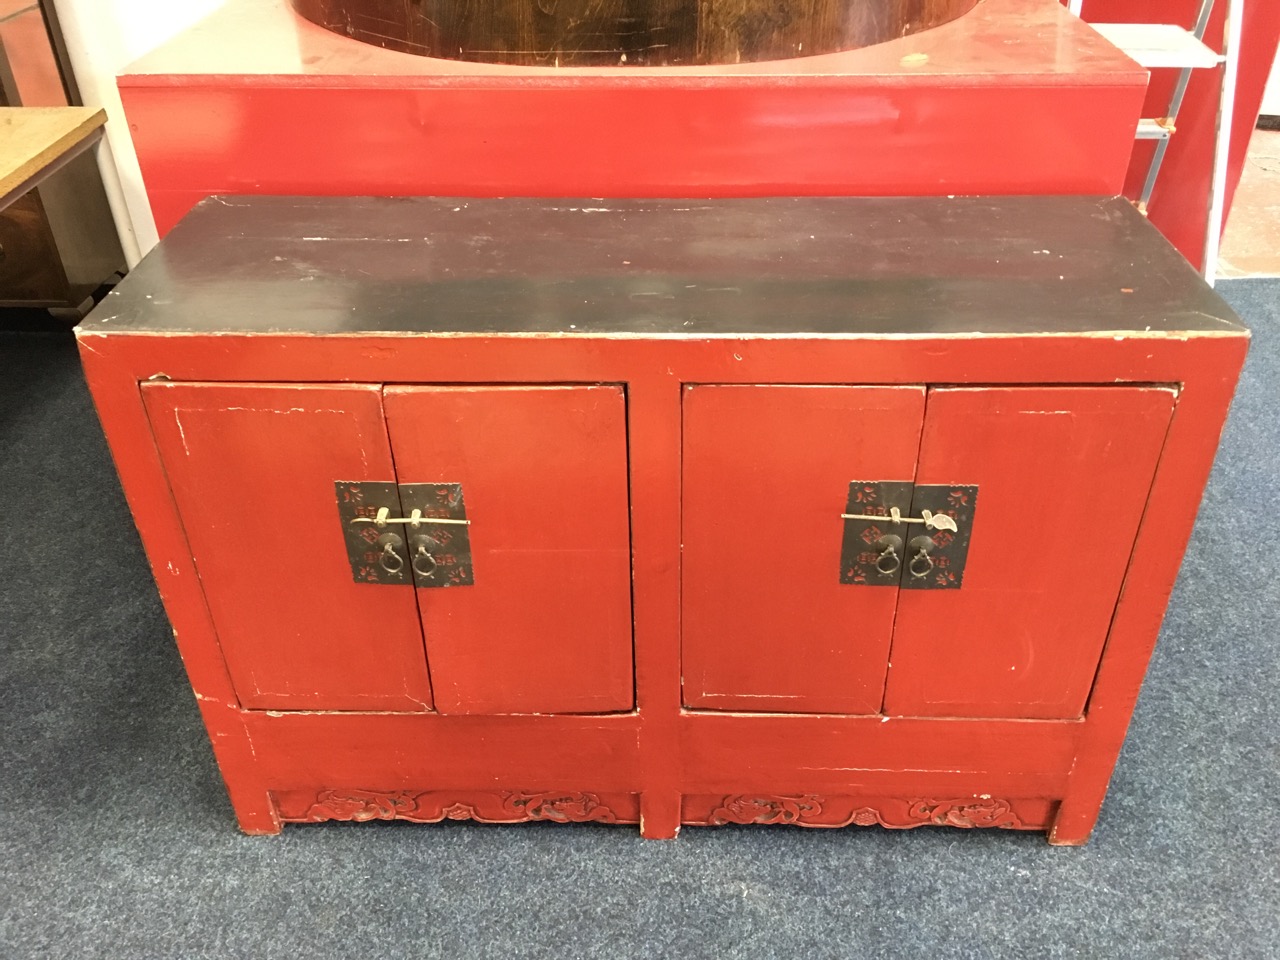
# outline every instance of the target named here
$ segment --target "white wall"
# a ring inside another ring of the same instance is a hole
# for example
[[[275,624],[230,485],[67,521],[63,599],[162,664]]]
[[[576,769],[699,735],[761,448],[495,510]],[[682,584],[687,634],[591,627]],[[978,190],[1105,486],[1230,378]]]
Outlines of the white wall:
[[[1268,115],[1280,115],[1280,52],[1278,52],[1272,67],[1264,93],[1262,104],[1261,113]]]
[[[103,174],[130,267],[157,243],[157,235],[115,81],[125,66],[223,5],[224,0],[53,0],[85,105],[104,107],[108,113],[107,146],[102,153]]]

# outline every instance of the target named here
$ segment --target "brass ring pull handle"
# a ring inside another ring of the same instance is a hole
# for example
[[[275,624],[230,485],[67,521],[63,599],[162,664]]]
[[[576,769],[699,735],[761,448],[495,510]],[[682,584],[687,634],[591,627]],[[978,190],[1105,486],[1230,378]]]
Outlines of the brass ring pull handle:
[[[901,538],[891,535],[886,535],[878,539],[875,544],[879,554],[875,564],[876,570],[886,576],[896,573],[901,567],[902,558],[898,552],[902,545]]]
[[[929,553],[937,546],[930,536],[920,536],[913,539],[908,547],[915,551],[908,565],[908,571],[912,577],[918,579],[926,577],[935,566],[935,562]]]
[[[921,578],[926,576],[934,566],[934,562],[931,556],[926,552],[922,550],[912,558],[908,568],[912,576],[916,578]]]
[[[378,509],[376,517],[355,517],[349,523],[372,523],[380,529],[390,524],[407,524],[415,529],[422,524],[441,524],[470,525],[471,520],[459,519],[430,517],[422,516],[420,509],[414,509],[408,518],[396,518],[390,517],[390,508],[383,507]]]
[[[881,553],[876,563],[876,568],[881,574],[889,575],[897,571],[901,565],[901,559],[894,548],[890,546],[885,551]]]
[[[415,540],[416,545],[412,563],[413,569],[418,576],[426,578],[432,576],[438,568],[439,564],[428,549],[429,538],[420,537]]]
[[[908,524],[921,523],[928,529],[958,532],[958,526],[953,518],[945,514],[935,514],[928,510],[921,510],[922,516],[918,518],[902,517],[899,507],[891,507],[888,515],[862,515],[842,513],[840,518],[845,519],[886,522],[887,521],[895,525],[902,523]]]
[[[384,544],[382,552],[379,556],[379,564],[383,570],[390,574],[398,574],[403,570],[404,560],[396,550],[396,543],[388,539]]]

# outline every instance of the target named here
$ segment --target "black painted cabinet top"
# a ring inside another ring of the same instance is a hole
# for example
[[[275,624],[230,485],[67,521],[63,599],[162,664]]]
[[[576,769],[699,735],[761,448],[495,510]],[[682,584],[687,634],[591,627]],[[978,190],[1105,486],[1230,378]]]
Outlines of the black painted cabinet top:
[[[408,332],[634,334],[657,336],[1102,333],[1241,333],[1244,329],[1233,312],[1146,220],[1122,198],[1058,197],[658,199],[602,200],[403,198],[214,197],[200,203],[80,326],[94,332]]]

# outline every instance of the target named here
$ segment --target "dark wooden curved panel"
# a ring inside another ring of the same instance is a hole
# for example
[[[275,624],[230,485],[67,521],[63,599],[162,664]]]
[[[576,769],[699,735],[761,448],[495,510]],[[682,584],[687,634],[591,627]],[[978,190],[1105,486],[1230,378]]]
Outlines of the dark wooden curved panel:
[[[291,0],[299,13],[327,29],[371,44],[419,55],[471,61],[539,66],[664,65],[715,65],[816,55],[861,47],[900,37],[947,22],[973,8],[979,0]]]

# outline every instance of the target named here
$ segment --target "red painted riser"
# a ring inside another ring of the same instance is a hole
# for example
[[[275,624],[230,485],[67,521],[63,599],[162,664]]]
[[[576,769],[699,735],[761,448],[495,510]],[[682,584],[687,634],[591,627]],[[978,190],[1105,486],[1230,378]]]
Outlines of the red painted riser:
[[[293,87],[121,87],[155,215],[162,235],[206,195],[233,193],[350,195],[735,197],[785,195],[1114,194],[1122,184],[1141,92],[1133,87],[1004,87],[994,91],[880,83],[865,79],[792,88],[661,88],[437,90]],[[180,118],[213,114],[228,118],[226,139],[195,144],[174,129]],[[370,162],[366,146],[353,158],[339,144],[365,144],[379,142],[377,162]],[[626,125],[599,126],[594,117],[626,115]],[[336,134],[321,150],[316,131],[321,123]]]
[[[220,42],[243,47],[242,37],[222,20],[147,57],[119,79],[119,87],[161,236],[201,198],[213,194],[697,197],[790,195],[1115,194],[1123,183],[1147,76],[1051,0],[988,0],[957,21],[901,40],[843,54],[720,68],[582,68],[573,72],[463,64],[379,51],[300,21],[285,40],[299,48],[299,64],[277,73],[278,61],[232,76],[209,50]]]
[[[301,22],[284,38],[304,65],[284,74],[239,61],[242,74],[226,68],[219,44],[242,50],[247,44],[232,22],[180,38],[123,74],[119,86],[161,237],[202,197],[223,193],[505,196],[712,196],[994,193],[1137,193],[1152,147],[1132,140],[1136,119],[1165,111],[1174,71],[1155,71],[1144,109],[1146,74],[1116,53],[1099,53],[1099,37],[1045,0],[989,0],[951,25],[854,53],[708,71],[655,68],[646,73],[595,68],[569,74],[432,61],[370,48]],[[1193,264],[1201,265],[1220,71],[1196,70],[1151,206],[1151,219]],[[1280,5],[1246,0],[1238,92],[1228,169],[1228,211],[1280,33]],[[1086,0],[1083,16],[1092,21],[1192,23],[1199,0]],[[1007,36],[965,45],[970,23],[980,17],[1006,18]],[[898,62],[904,51],[929,50],[931,64]],[[1218,44],[1225,4],[1219,2],[1207,39]],[[1017,61],[1030,36],[1055,51],[1046,59],[1043,48]],[[959,31],[962,38],[948,50],[946,38]]]

